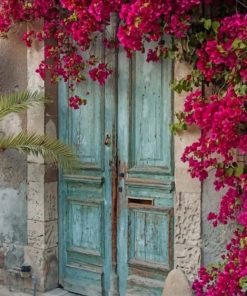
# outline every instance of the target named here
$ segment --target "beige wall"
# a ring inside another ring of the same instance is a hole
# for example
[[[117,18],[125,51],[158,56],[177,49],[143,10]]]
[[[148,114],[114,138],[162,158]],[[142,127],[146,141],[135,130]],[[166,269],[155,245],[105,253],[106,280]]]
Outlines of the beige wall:
[[[14,151],[7,151],[0,154],[0,280],[4,281],[6,285],[10,283],[13,288],[30,291],[32,287],[31,278],[22,279],[20,273],[9,273],[9,271],[21,266],[24,262],[30,264],[33,272],[37,278],[39,290],[48,290],[58,285],[57,235],[57,180],[56,169],[46,164],[42,158],[29,157]],[[0,93],[29,89],[33,91],[38,91],[56,99],[56,88],[48,83],[43,81],[35,71],[39,63],[43,58],[43,48],[34,43],[33,49],[29,49],[20,41],[22,32],[17,30],[13,36],[7,40],[0,40]],[[56,137],[57,111],[56,102],[45,107],[40,105],[23,114],[12,114],[0,123],[0,135],[7,133],[16,133],[24,129],[41,134],[46,133]]]
[[[183,163],[180,158],[181,158],[184,148],[196,140],[199,135],[199,131],[191,128],[187,131],[174,136],[174,142],[175,192],[175,204],[174,208],[175,222],[175,232],[174,255],[174,267],[183,270],[190,281],[192,281],[200,265],[202,252],[201,247],[201,197],[202,191],[200,182],[191,178],[187,170],[188,169],[187,164]],[[174,75],[176,79],[184,78],[188,74],[189,68],[188,64],[183,64],[176,61],[175,66]],[[183,104],[186,94],[184,93],[180,95],[175,94],[174,101],[174,112],[183,111]]]
[[[27,206],[26,202],[27,188],[26,182],[27,176],[27,169],[26,156],[14,151],[0,152],[0,280],[7,280],[7,270],[22,264],[24,260],[24,247],[27,242]],[[15,35],[6,40],[0,40],[0,94],[7,92],[13,92],[19,90],[25,90],[27,86],[27,72],[26,47],[17,39]],[[1,136],[8,134],[13,134],[18,132],[26,126],[26,121],[25,114],[11,114],[4,120],[0,122],[0,132]],[[21,38],[21,30],[18,34],[18,38]]]
[[[55,288],[58,284],[58,220],[57,197],[57,175],[55,169],[47,164],[45,159],[38,157],[28,156],[28,175],[27,179],[28,183],[28,193],[27,197],[28,201],[27,209],[28,217],[27,227],[28,237],[28,243],[25,252],[25,258],[30,264],[37,278],[38,288],[41,292]],[[47,134],[56,137],[57,114],[56,95],[56,86],[51,86],[47,81],[43,81],[35,71],[40,63],[44,58],[44,45],[40,44],[34,43],[32,48],[28,49],[27,54],[27,73],[28,89],[42,93],[48,97],[53,98],[54,102],[46,106],[41,105],[28,110],[27,115],[27,131],[41,134]]]

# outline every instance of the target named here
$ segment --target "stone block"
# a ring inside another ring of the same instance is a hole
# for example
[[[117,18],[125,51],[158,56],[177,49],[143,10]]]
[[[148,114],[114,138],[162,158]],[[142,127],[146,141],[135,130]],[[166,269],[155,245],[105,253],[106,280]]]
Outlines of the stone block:
[[[216,192],[213,185],[214,181],[214,177],[215,171],[211,171],[208,178],[203,182],[202,203],[202,230],[203,252],[203,265],[207,265],[220,260],[222,254],[225,253],[225,248],[237,226],[234,222],[230,223],[226,225],[219,225],[215,228],[207,219],[209,212],[217,212],[221,198],[225,193],[227,189]]]
[[[44,44],[40,43],[34,42],[32,47],[27,49],[27,79],[28,89],[32,91],[37,91],[42,94],[44,91],[44,87],[45,83],[44,82],[36,71],[40,63],[44,58]],[[45,114],[44,116],[45,109],[44,104],[39,104],[39,105],[28,109],[27,114],[27,128],[28,132],[33,132],[39,134],[44,134],[45,128]],[[29,162],[38,163],[44,163],[43,157],[39,156],[37,157],[29,154],[28,159]],[[37,24],[38,28],[41,24]]]
[[[0,156],[0,178],[1,188],[5,187],[6,188],[16,189],[19,190],[21,185],[26,187],[27,168],[26,163],[26,155],[18,152],[14,150],[5,150],[7,151],[1,153]],[[18,163],[18,168],[17,166]]]
[[[191,246],[183,244],[175,244],[174,247],[174,267],[177,269],[181,269],[185,274],[191,283],[194,280],[200,267],[201,261],[201,248],[197,246]]]
[[[16,30],[14,34],[9,34],[8,39],[1,38],[0,43],[0,53],[1,51],[0,60],[0,92],[2,93],[6,92],[10,92],[18,90],[22,90],[26,89],[27,81],[27,65],[26,61],[27,49],[23,42],[20,42],[21,37],[24,32],[26,28],[25,24],[18,26],[18,30]]]
[[[75,296],[75,294],[73,294],[59,288],[55,289],[51,291],[47,292],[42,296]]]
[[[44,58],[44,43],[38,42],[34,42],[32,47],[27,49],[27,74],[28,88],[32,91],[37,91],[42,93],[43,92],[44,94],[44,89],[45,83],[40,76],[36,71],[40,63]]]
[[[184,244],[192,246],[197,246],[201,244],[201,194],[197,193],[179,193],[175,195],[175,205],[174,209],[175,215],[175,244]]]
[[[191,65],[190,65],[187,63],[186,62],[177,60],[175,63],[174,68],[174,73],[177,80],[178,78],[178,80],[186,77],[191,71],[192,70]]]
[[[40,221],[30,220],[28,222],[28,245],[35,248],[42,249],[44,250],[49,248],[56,247],[58,243],[58,227],[57,220],[53,221],[44,222]]]
[[[183,168],[177,167],[175,169],[175,186],[176,192],[196,193],[201,193],[202,189],[202,187],[201,182],[196,179],[191,178],[187,168]]]
[[[12,292],[16,291],[31,294],[32,292],[32,280],[31,273],[22,273],[20,270],[16,269],[11,269],[13,270],[8,270],[7,275],[7,279],[9,290]]]
[[[191,296],[193,295],[191,287],[185,275],[182,271],[178,269],[173,269],[168,275],[166,279],[163,292],[163,296]]]
[[[50,164],[46,164],[45,167],[45,182],[57,182],[58,180],[58,170],[57,166],[53,163],[53,165],[51,162]]]
[[[42,292],[58,287],[58,251],[57,247],[51,248],[46,250],[42,250],[28,246],[25,249],[25,261],[31,265],[33,274],[35,274],[37,281],[37,287],[38,291]]]
[[[45,213],[44,194],[44,181],[43,176],[40,176],[40,181],[36,182],[30,181],[28,184],[28,219],[40,221],[44,221],[45,219]]]
[[[0,127],[1,133],[5,134],[6,135],[12,135],[20,133],[22,129],[22,121],[18,113],[10,113],[10,114],[6,115],[3,120],[0,121]]]
[[[57,126],[56,128],[57,122],[57,116],[48,116],[50,117],[45,119],[47,120],[46,124],[45,129],[46,127],[46,134],[51,137],[56,138],[57,136]]]
[[[33,163],[28,163],[28,177],[27,175],[28,182],[39,182],[39,181],[43,183],[44,181],[43,177],[45,173],[45,165],[41,164]]]
[[[10,243],[12,244],[7,243],[3,243],[2,246],[2,247],[4,251],[4,268],[9,269],[15,267],[21,266],[22,263],[23,265],[24,257],[24,246],[20,244],[21,245],[17,244]]]
[[[42,183],[42,179],[40,182],[29,182],[28,193],[28,220],[45,221],[56,220],[58,215],[57,210],[57,182]]]
[[[188,131],[178,134],[174,136],[174,153],[175,169],[180,168],[184,168],[188,169],[188,164],[181,161],[181,157],[184,151],[185,147],[191,144],[197,140],[200,134],[199,130],[195,128],[191,127],[188,130]]]
[[[175,76],[176,80],[179,80],[186,77],[191,71],[191,66],[188,64],[184,62],[182,62],[176,61],[174,65],[174,78]],[[174,111],[177,112],[181,111],[183,110],[184,100],[187,95],[187,93],[185,92],[181,92],[183,93],[179,94],[175,92],[174,95]]]
[[[29,133],[33,133],[41,135],[43,135],[45,131],[45,127],[44,110],[44,105],[40,104],[39,105],[28,109],[27,112],[27,129]],[[38,163],[43,164],[44,162],[44,158],[41,156],[35,156],[31,154],[27,157],[28,162],[34,163]]]
[[[45,183],[45,193],[44,197],[45,201],[44,205],[45,205],[44,213],[44,217],[45,221],[47,221],[54,220],[58,218],[58,210],[57,201],[58,189],[57,191],[58,186],[57,182],[47,182],[49,183]]]

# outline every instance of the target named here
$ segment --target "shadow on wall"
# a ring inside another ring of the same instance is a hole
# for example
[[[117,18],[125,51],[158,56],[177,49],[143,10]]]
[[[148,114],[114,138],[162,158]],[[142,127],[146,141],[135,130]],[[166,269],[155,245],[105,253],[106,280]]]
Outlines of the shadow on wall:
[[[202,256],[203,260],[202,264],[206,265],[217,262],[220,258],[221,254],[225,251],[225,247],[235,227],[234,224],[220,225],[215,228],[208,222],[207,217],[209,212],[217,212],[220,201],[220,199],[223,195],[225,191],[216,192],[213,185],[214,179],[214,172],[211,172],[207,180],[203,182],[202,207],[202,230],[203,238],[202,236],[203,248],[203,252]]]

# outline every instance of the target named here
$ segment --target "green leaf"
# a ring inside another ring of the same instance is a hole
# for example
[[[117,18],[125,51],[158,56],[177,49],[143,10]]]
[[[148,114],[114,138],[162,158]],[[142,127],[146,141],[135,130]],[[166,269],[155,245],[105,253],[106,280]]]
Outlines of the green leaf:
[[[219,26],[220,28],[220,23],[217,21],[213,21],[212,24],[212,28],[215,34],[219,33],[218,32]]]
[[[197,40],[201,43],[203,43],[206,37],[206,36],[205,32],[200,32],[196,34],[196,36]]]
[[[234,174],[236,177],[240,177],[244,172],[244,166],[242,165],[238,165],[234,170]]]
[[[183,131],[187,130],[187,126],[185,122],[176,122],[178,123],[171,124],[170,127],[172,133],[175,134],[183,132]]]
[[[3,94],[5,95],[0,96],[0,119],[1,119],[8,114],[14,112],[16,113],[21,112],[25,110],[29,107],[31,107],[37,104],[43,103],[47,101],[44,97],[36,92],[24,91],[25,92],[20,92],[8,94]]]
[[[174,59],[175,57],[175,51],[171,49],[169,49],[168,52],[168,56],[170,59]]]
[[[229,177],[233,176],[234,172],[234,169],[231,167],[229,167],[225,169],[225,172],[228,177]]]
[[[233,41],[232,46],[232,47],[234,50],[239,49],[245,49],[246,47],[246,45],[241,39],[237,38]]]
[[[245,276],[239,279],[239,284],[242,289],[243,292],[247,292],[247,276]]]
[[[184,112],[179,112],[175,114],[176,117],[178,121],[170,125],[171,130],[173,134],[179,133],[183,131],[187,130],[187,125],[185,121],[185,116],[186,116]]]
[[[29,134],[25,132],[21,132],[21,133],[0,138],[0,149],[3,150],[9,149],[13,149],[36,156],[40,155],[49,161],[60,164],[64,168],[77,168],[80,162],[73,152],[71,148],[57,140],[44,135]]]
[[[245,84],[239,83],[235,85],[234,90],[237,95],[242,96],[246,95],[247,93],[247,85]]]
[[[210,30],[210,29],[212,25],[212,20],[210,19],[206,19],[204,22],[204,27],[206,30]]]

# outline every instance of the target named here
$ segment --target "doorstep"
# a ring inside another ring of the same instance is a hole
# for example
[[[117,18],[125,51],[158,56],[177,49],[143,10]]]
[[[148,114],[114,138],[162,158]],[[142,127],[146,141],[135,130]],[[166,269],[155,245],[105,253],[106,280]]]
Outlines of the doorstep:
[[[61,289],[58,288],[58,289],[53,290],[45,293],[41,293],[37,292],[36,295],[37,296],[76,296],[76,294],[70,293]],[[0,286],[0,296],[29,296],[31,295],[26,293],[20,292],[13,292],[9,291],[9,289],[5,286]]]

